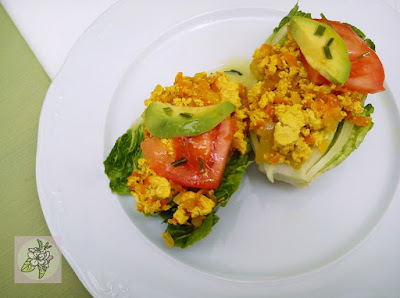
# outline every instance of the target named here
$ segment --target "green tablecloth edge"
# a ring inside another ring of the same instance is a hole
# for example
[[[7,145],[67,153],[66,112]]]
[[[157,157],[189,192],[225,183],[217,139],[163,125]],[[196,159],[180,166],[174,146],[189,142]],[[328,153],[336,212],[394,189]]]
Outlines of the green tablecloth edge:
[[[91,297],[63,257],[62,264],[62,283],[56,284],[14,284],[14,236],[50,236],[49,231],[43,216],[36,188],[35,166],[38,122],[43,101],[51,81],[7,13],[0,3],[0,195],[0,217],[1,221],[0,246],[0,297]]]

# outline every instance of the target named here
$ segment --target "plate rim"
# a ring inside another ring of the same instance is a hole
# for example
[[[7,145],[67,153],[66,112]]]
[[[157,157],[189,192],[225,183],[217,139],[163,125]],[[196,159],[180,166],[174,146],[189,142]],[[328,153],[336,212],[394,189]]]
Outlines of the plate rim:
[[[44,110],[46,102],[54,90],[55,86],[62,76],[64,67],[70,63],[70,60],[73,60],[76,49],[81,41],[92,29],[95,25],[102,22],[114,9],[117,10],[120,4],[122,7],[124,3],[129,2],[121,0],[111,5],[108,10],[95,20],[95,21],[76,42],[66,60],[62,68],[49,88],[42,110]],[[40,171],[40,165],[37,161],[36,168],[36,174],[37,184],[40,202],[46,222],[52,234],[55,229],[53,224],[49,216],[49,205],[46,205],[44,197],[45,196],[40,181],[42,179]],[[63,251],[63,253],[73,269],[77,274],[80,280],[92,295],[98,295],[98,292],[93,288],[91,283],[89,282],[81,271],[78,264],[76,264],[73,258]],[[42,116],[45,117],[41,114],[39,124],[38,149],[37,154],[37,160],[40,160],[39,155],[39,148],[41,140],[40,137],[43,126]],[[374,232],[381,221],[381,218],[370,232],[360,243],[366,241]],[[345,257],[355,249],[353,248],[335,261],[327,264],[327,266],[340,260]],[[399,187],[398,185],[394,195],[398,195],[399,191]],[[392,199],[387,208],[389,209],[394,199]],[[255,3],[260,3],[260,1],[252,1]],[[386,214],[386,210],[382,216],[383,218]],[[356,244],[356,248],[360,246],[360,244]],[[396,99],[396,96],[393,92],[393,95]],[[265,6],[263,7],[267,8],[269,7]],[[319,268],[315,270],[319,271]]]

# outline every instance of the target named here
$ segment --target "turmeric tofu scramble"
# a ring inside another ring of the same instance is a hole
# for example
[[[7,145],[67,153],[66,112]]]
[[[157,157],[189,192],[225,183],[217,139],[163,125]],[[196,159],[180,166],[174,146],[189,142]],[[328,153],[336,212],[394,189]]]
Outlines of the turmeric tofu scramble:
[[[326,85],[314,85],[307,77],[307,73],[301,60],[301,52],[295,41],[289,36],[284,46],[264,44],[255,51],[250,68],[259,81],[252,88],[248,93],[248,106],[250,122],[250,130],[256,131],[260,143],[256,155],[256,162],[275,164],[284,163],[298,169],[311,155],[313,148],[317,148],[322,154],[328,149],[329,141],[325,134],[335,132],[339,123],[344,119],[348,120],[359,126],[366,126],[371,122],[371,118],[361,116],[364,110],[363,101],[367,95],[356,91],[350,91],[334,84]]]
[[[247,147],[246,135],[249,129],[256,132],[260,142],[256,155],[256,163],[266,162],[273,164],[284,163],[298,169],[310,156],[314,147],[322,153],[328,149],[329,140],[326,136],[327,132],[334,132],[340,122],[344,119],[348,120],[359,126],[366,126],[371,122],[371,118],[362,116],[365,94],[355,91],[350,91],[334,84],[326,85],[314,85],[307,77],[307,73],[302,63],[300,50],[295,41],[290,37],[284,46],[264,44],[255,51],[250,69],[258,81],[248,92],[243,84],[229,79],[227,75],[219,72],[213,77],[204,72],[188,77],[178,73],[173,86],[167,87],[157,86],[145,102],[146,106],[154,102],[161,102],[176,106],[199,107],[216,104],[227,101],[231,102],[237,107],[232,116],[234,120],[234,130],[232,148],[243,154]],[[155,173],[151,168],[146,158],[139,158],[138,167],[127,179],[127,184],[137,202],[136,209],[146,215],[150,215],[176,207],[173,217],[168,219],[168,223],[174,225],[192,225],[197,228],[218,203],[213,189],[192,189],[177,184]],[[172,237],[167,233],[161,234],[169,247],[175,245]],[[169,154],[174,154],[172,143],[172,139],[161,139],[169,150]],[[145,129],[144,138],[152,137]]]
[[[375,111],[371,103],[365,104],[367,95],[384,91],[385,71],[375,51],[375,44],[354,26],[336,21],[327,20],[321,13],[322,19],[313,19],[309,13],[301,12],[297,3],[260,47],[255,50],[251,60],[232,57],[223,67],[210,73],[200,72],[192,76],[184,76],[182,72],[177,73],[172,86],[157,85],[145,102],[146,110],[116,142],[104,164],[106,173],[110,180],[110,189],[115,193],[133,195],[136,201],[136,210],[146,216],[160,217],[167,226],[161,236],[168,246],[185,248],[206,237],[219,219],[217,212],[220,207],[224,207],[239,187],[248,167],[255,161],[259,170],[266,175],[269,182],[282,181],[297,187],[309,186],[317,177],[339,165],[360,145],[374,124],[370,116]]]
[[[146,158],[139,158],[138,167],[127,179],[127,184],[137,202],[136,207],[137,211],[149,215],[168,210],[173,207],[177,208],[172,217],[168,219],[168,223],[174,225],[192,225],[198,228],[218,203],[213,189],[195,189],[182,186],[156,174],[151,168]],[[193,77],[187,77],[178,72],[176,76],[174,85],[169,87],[156,86],[150,97],[145,102],[146,107],[155,102],[160,102],[170,104],[174,106],[201,107],[228,101],[236,105],[236,110],[232,114],[234,126],[232,149],[244,154],[247,148],[247,137],[248,124],[246,120],[248,116],[247,109],[244,104],[246,95],[246,88],[243,84],[229,80],[225,74],[219,72],[214,76],[209,76],[204,72],[197,74]],[[173,139],[161,139],[168,149],[168,154],[173,155]],[[169,247],[174,246],[174,240],[167,232],[161,235]],[[144,139],[151,138],[150,133],[144,129]]]

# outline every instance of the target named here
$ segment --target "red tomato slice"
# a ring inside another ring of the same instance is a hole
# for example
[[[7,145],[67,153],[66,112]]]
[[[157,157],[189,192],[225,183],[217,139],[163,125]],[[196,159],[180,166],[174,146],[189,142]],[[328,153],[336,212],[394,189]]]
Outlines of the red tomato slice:
[[[347,89],[367,93],[375,93],[386,90],[384,89],[383,84],[385,77],[383,66],[380,60],[376,54],[349,26],[336,21],[329,21],[335,31],[343,38],[349,53],[351,65],[351,70],[349,79],[345,83],[343,87]],[[303,57],[302,61],[308,73],[309,79],[314,83],[319,85],[329,83],[329,81],[322,76],[307,63]],[[359,57],[368,52],[370,52],[368,56],[361,58]],[[325,24],[325,20],[317,19],[315,20]]]
[[[317,85],[330,84],[330,82],[317,71],[309,65],[302,53],[300,55],[300,60],[305,68],[307,72],[308,79],[312,82]]]
[[[210,131],[194,137],[183,137],[173,138],[173,145],[174,155],[169,154],[168,146],[158,137],[150,137],[141,143],[141,148],[153,171],[157,174],[168,179],[177,184],[188,187],[210,189],[214,189],[218,187],[221,181],[225,168],[233,138],[234,121],[231,119],[226,119]],[[183,157],[187,158],[187,162],[181,165],[174,167],[171,163]],[[202,174],[198,159],[202,159],[204,171]]]

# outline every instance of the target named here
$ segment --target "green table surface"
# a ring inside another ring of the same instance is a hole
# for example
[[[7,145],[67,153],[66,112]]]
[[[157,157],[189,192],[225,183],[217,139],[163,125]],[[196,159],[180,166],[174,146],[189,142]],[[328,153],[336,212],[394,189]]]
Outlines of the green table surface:
[[[50,234],[41,209],[36,187],[35,168],[38,123],[42,104],[51,81],[4,9],[0,3],[0,269],[0,297],[86,297],[90,296],[64,258],[62,262],[62,283],[46,284],[20,284],[14,283],[14,236],[49,236]]]

